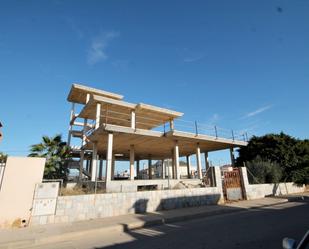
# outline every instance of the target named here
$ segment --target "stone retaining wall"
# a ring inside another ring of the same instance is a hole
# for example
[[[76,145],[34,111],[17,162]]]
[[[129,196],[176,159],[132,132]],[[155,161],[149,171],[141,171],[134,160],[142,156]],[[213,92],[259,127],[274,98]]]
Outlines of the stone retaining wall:
[[[56,209],[54,215],[33,216],[31,220],[31,225],[70,222],[122,215],[136,213],[150,212],[160,210],[165,210],[184,207],[217,204],[221,199],[221,192],[220,188],[214,187],[208,188],[195,188],[189,189],[167,190],[148,191],[127,193],[111,193],[91,195],[65,196],[58,197]]]

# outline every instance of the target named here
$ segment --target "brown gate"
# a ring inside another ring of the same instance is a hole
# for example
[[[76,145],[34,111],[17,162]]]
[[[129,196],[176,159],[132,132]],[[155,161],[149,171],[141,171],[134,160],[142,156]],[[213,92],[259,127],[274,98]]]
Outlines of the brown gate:
[[[243,193],[241,177],[239,168],[233,168],[233,170],[231,171],[225,171],[223,174],[224,178],[223,179],[223,191],[225,199],[226,200],[234,201],[237,200],[242,200],[243,198]]]

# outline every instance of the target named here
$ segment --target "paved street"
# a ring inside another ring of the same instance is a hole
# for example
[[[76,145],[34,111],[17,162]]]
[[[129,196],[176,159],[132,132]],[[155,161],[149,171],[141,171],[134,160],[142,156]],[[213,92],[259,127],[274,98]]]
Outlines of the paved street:
[[[218,248],[224,249],[239,248],[253,249],[262,248],[281,248],[281,242],[283,237],[288,236],[299,239],[309,227],[309,205],[305,202],[289,202],[272,206],[253,209],[246,211],[214,216],[206,218],[171,224],[122,232],[112,231],[103,234],[97,233],[60,242],[55,243],[51,242],[46,246],[39,245],[35,248],[57,248],[70,249],[74,248],[83,249],[94,248],[98,249],[103,248],[171,248],[183,249],[194,248],[203,248],[207,249]]]

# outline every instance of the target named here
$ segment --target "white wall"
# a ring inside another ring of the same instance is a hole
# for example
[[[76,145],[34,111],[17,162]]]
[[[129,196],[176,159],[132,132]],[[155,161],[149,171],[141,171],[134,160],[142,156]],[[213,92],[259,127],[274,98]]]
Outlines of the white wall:
[[[26,225],[30,217],[33,199],[35,184],[42,182],[45,163],[45,158],[8,157],[4,173],[2,185],[0,192],[0,228],[7,227]],[[22,223],[23,219],[27,222]]]
[[[245,167],[241,167],[241,173],[244,187],[244,191],[246,196],[246,199],[249,200],[263,198],[267,196],[277,196],[289,194],[300,193],[305,191],[306,190],[305,185],[298,185],[292,182],[283,183],[279,183],[275,184],[276,183],[268,184],[249,184],[247,175],[247,171]]]

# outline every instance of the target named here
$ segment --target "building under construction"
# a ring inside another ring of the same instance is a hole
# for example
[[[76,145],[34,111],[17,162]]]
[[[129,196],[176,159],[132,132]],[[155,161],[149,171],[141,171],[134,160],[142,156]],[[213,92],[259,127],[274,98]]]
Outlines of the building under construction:
[[[76,147],[72,146],[74,156],[79,159],[75,166],[79,171],[79,178],[95,182],[99,180],[103,181],[106,192],[131,192],[147,186],[158,189],[162,189],[174,186],[181,181],[190,184],[200,184],[203,177],[203,172],[209,168],[208,153],[212,151],[230,149],[231,164],[234,165],[234,155],[233,151],[235,147],[246,146],[246,139],[236,139],[233,133],[231,139],[218,136],[217,129],[214,135],[200,134],[195,123],[195,132],[180,131],[175,128],[175,121],[181,117],[183,113],[142,103],[135,104],[124,101],[121,95],[77,84],[73,84],[68,96],[67,100],[72,103],[68,143],[70,146],[72,137],[81,139],[81,145]],[[115,160],[128,161],[130,166],[127,179],[115,179]],[[159,160],[161,173],[153,175],[152,160]],[[193,154],[196,158],[196,176],[192,175],[190,158]],[[187,157],[187,171],[180,170],[180,157]],[[143,178],[141,175],[140,160],[148,160],[148,170],[143,169]],[[203,168],[201,157],[203,153],[205,157],[205,165]],[[162,131],[158,131],[158,127],[162,127]],[[149,177],[144,177],[146,171]]]

